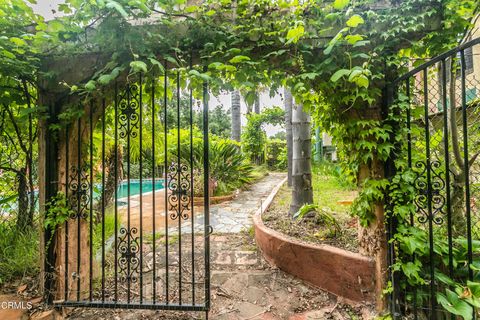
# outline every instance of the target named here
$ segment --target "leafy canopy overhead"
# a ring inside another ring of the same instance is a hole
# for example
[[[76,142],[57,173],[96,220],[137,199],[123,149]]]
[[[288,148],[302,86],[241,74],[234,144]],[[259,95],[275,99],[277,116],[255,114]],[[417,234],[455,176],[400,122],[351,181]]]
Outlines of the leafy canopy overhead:
[[[346,162],[354,175],[362,164],[367,164],[375,159],[386,160],[393,150],[392,125],[370,114],[378,114],[381,94],[386,83],[411,64],[411,57],[418,58],[417,63],[457,44],[463,37],[472,17],[478,10],[478,0],[396,0],[386,1],[364,0],[208,0],[201,1],[171,0],[67,0],[58,8],[68,16],[47,22],[37,15],[21,0],[7,0],[0,3],[0,83],[16,88],[20,78],[34,78],[40,66],[40,61],[60,55],[76,58],[78,54],[89,53],[107,54],[107,59],[101,59],[92,77],[84,83],[65,83],[70,90],[88,94],[93,93],[126,73],[136,73],[154,70],[157,75],[164,75],[164,65],[177,68],[197,84],[207,80],[213,90],[238,88],[246,92],[252,92],[261,85],[275,90],[281,85],[286,85],[320,125],[330,132],[342,148]],[[44,70],[43,79],[54,78],[54,70]],[[14,99],[9,91],[3,91],[0,95],[4,99]],[[195,68],[188,68],[191,59]]]

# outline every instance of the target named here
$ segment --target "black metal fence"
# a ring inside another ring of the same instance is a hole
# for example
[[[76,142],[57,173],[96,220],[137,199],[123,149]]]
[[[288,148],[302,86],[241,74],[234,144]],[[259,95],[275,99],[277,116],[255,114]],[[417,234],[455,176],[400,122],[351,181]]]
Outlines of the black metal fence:
[[[116,84],[112,90],[78,105],[64,108],[57,121],[59,138],[58,151],[59,193],[49,197],[49,211],[54,209],[57,221],[63,214],[64,220],[55,233],[55,254],[47,254],[47,264],[54,273],[52,294],[55,306],[208,311],[210,306],[209,221],[208,89],[206,83],[186,77],[186,71],[179,69],[168,69],[165,63],[165,73],[160,76],[148,75],[133,76],[121,85]],[[203,130],[193,126],[193,105],[203,106]],[[47,176],[46,189],[56,178]]]
[[[475,39],[437,57],[395,80],[395,104],[402,105],[406,111],[403,124],[406,128],[407,139],[403,142],[397,161],[405,161],[404,180],[409,181],[415,196],[405,203],[412,213],[407,217],[393,217],[391,223],[390,248],[393,292],[391,296],[391,309],[396,318],[419,319],[453,319],[457,316],[462,316],[466,319],[477,316],[474,297],[477,293],[473,282],[480,282],[480,94],[480,39]]]

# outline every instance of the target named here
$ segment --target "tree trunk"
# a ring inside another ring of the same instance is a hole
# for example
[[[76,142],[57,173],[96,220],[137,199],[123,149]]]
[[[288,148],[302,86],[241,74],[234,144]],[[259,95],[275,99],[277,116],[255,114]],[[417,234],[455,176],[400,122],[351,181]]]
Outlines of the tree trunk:
[[[123,171],[122,167],[123,159],[122,147],[117,145],[117,157],[116,161],[117,165],[117,181],[115,181],[115,150],[113,146],[106,155],[105,161],[106,165],[105,171],[106,173],[105,185],[104,198],[105,208],[113,204],[114,197],[115,193],[115,185],[118,186],[123,179]],[[96,219],[98,223],[101,221],[102,199],[101,199],[96,203],[95,210],[97,213]]]
[[[33,221],[33,217],[30,213],[29,207],[28,190],[27,183],[26,168],[21,168],[19,172],[17,172],[17,179],[18,203],[17,224],[17,229],[21,231],[25,230],[28,227],[32,225]]]
[[[377,312],[382,312],[387,307],[386,300],[382,294],[387,284],[387,271],[388,267],[387,260],[387,241],[385,225],[385,214],[384,203],[376,203],[374,206],[374,213],[375,217],[368,226],[362,227],[359,223],[359,253],[366,256],[372,257],[375,261],[375,294],[377,298],[376,305]],[[385,176],[383,167],[384,163],[375,157],[370,164],[361,166],[359,172],[359,184],[369,178],[379,179]]]
[[[450,71],[449,96],[450,106],[444,106],[444,112],[447,112],[447,115],[450,127],[450,133],[451,137],[454,162],[451,167],[451,171],[453,176],[453,183],[451,191],[452,226],[454,237],[459,237],[464,234],[467,225],[465,213],[465,197],[464,188],[466,180],[466,166],[470,167],[470,163],[465,163],[461,148],[459,133],[457,122],[456,83],[457,74],[454,61],[450,59],[446,64]]]
[[[287,148],[287,153],[288,175],[288,186],[292,186],[292,152],[293,148],[292,131],[292,111],[293,99],[291,93],[289,89],[285,88],[284,91],[284,96],[285,120]]]
[[[322,160],[323,156],[322,136],[321,135],[320,129],[318,126],[315,131],[315,162],[319,163]]]
[[[309,204],[313,203],[312,175],[311,170],[311,140],[310,115],[304,112],[302,105],[297,105],[292,112],[292,131],[293,143],[292,166],[292,203],[290,209],[290,213],[293,214],[299,210],[304,204]]]
[[[254,111],[257,114],[261,113],[260,112],[260,96],[258,91],[256,91],[255,94]]]
[[[240,99],[240,95],[239,91],[236,90],[232,92],[231,96],[231,100],[232,106],[231,105],[232,113],[232,139],[239,142],[241,141],[241,112]]]

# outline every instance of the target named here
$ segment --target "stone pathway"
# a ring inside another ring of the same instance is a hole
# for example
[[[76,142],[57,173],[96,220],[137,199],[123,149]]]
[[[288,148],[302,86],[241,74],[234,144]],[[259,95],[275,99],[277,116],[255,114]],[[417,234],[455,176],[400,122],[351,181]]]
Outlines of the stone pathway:
[[[211,309],[209,319],[218,320],[310,320],[345,320],[349,319],[364,320],[375,319],[371,313],[371,306],[365,305],[351,305],[333,295],[314,287],[283,272],[269,265],[263,258],[260,252],[256,249],[253,237],[247,231],[235,234],[211,235]],[[167,320],[206,319],[203,312],[173,312],[142,310],[101,310],[80,308],[73,310],[68,319],[75,320],[95,319],[102,320],[114,320],[158,319]]]
[[[253,225],[252,216],[260,207],[275,186],[277,186],[285,177],[285,173],[270,173],[270,174],[252,186],[247,190],[241,191],[237,197],[232,200],[211,206],[210,215],[210,224],[213,228],[213,233],[238,233],[243,230],[247,230]],[[196,233],[203,232],[204,219],[204,215],[196,215],[194,224]],[[182,225],[182,233],[191,233],[191,226],[190,220]],[[178,229],[175,227],[170,227],[171,233],[175,233]]]
[[[331,319],[336,320],[351,319],[361,320],[375,319],[371,313],[372,305],[350,305],[333,295],[314,287],[283,272],[268,264],[255,245],[254,235],[249,231],[252,224],[252,216],[273,189],[286,175],[274,173],[269,175],[247,190],[241,192],[234,200],[212,206],[211,221],[215,233],[210,237],[211,247],[211,309],[209,319],[220,320],[276,320]],[[69,309],[66,318],[73,320],[83,320],[87,319],[106,320],[166,319],[170,320],[205,319],[205,313],[143,310],[77,308]],[[200,292],[197,296],[198,302],[202,299],[203,283],[197,283]],[[153,263],[157,264],[158,268],[166,267],[158,256]],[[200,231],[195,237],[195,245],[202,242],[202,236]],[[184,248],[184,256],[188,257],[191,253],[187,244]],[[170,265],[174,264],[175,251],[171,251],[172,257]],[[196,221],[200,226],[202,222],[199,215]],[[189,300],[188,294],[184,296],[185,301]],[[44,320],[49,320],[54,318],[40,318]],[[43,309],[39,309],[34,315],[39,313]],[[185,234],[190,229],[186,226]],[[201,259],[201,251],[199,255],[197,259]],[[160,286],[158,292],[163,291]]]

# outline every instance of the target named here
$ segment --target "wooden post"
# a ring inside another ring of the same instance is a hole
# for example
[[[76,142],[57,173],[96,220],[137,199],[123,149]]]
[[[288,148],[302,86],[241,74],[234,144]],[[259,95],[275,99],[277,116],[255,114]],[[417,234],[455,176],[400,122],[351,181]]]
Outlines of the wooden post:
[[[70,89],[61,83],[76,84],[84,83],[91,78],[99,65],[103,65],[108,58],[106,55],[88,54],[83,56],[57,58],[43,62],[42,70],[55,75],[51,78],[40,78],[38,82],[39,104],[47,110],[39,119],[39,131],[38,135],[39,151],[39,190],[40,222],[42,235],[40,243],[41,271],[41,291],[46,301],[50,303],[54,300],[62,300],[66,298],[72,300],[85,299],[89,293],[89,270],[87,266],[90,258],[90,252],[88,220],[84,217],[72,216],[66,224],[60,225],[54,230],[45,229],[43,226],[49,203],[59,192],[72,193],[66,181],[74,178],[82,180],[88,179],[88,174],[83,177],[76,172],[79,162],[84,169],[85,157],[89,155],[85,147],[89,141],[90,125],[89,117],[91,104],[81,100],[78,96],[71,94]],[[59,130],[53,130],[51,125],[59,125],[58,115],[68,107],[82,108],[84,112],[80,119],[72,121],[67,128],[63,127]],[[94,108],[92,123],[94,127],[101,113],[101,108]],[[76,148],[80,136],[80,149]],[[65,287],[65,276],[67,277],[68,287]],[[68,245],[68,257],[64,254]],[[77,215],[77,208],[72,208]],[[66,239],[66,229],[68,229],[68,236]],[[82,155],[79,160],[79,149]]]

